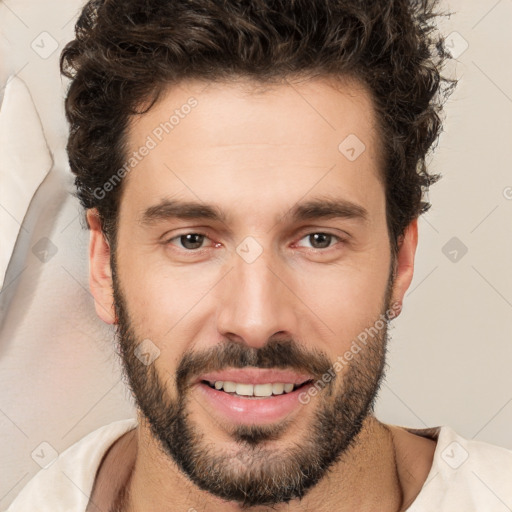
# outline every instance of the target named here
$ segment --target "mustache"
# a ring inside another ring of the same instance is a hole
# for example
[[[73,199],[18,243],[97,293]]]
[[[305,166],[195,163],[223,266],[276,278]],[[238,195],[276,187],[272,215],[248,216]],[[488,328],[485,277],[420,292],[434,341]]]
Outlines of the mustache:
[[[294,370],[312,375],[315,379],[320,379],[332,367],[332,363],[324,352],[314,349],[307,350],[291,339],[271,339],[262,347],[250,347],[238,341],[224,340],[219,344],[201,352],[193,351],[186,353],[179,364],[175,376],[177,389],[183,391],[198,377],[205,373],[233,368],[257,367],[263,369],[277,368]]]

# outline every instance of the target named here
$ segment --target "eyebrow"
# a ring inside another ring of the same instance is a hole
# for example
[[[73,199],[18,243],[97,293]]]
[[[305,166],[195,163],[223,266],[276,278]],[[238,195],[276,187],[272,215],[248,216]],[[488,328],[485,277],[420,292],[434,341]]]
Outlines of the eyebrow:
[[[163,200],[158,204],[147,208],[140,217],[139,220],[142,225],[151,225],[162,221],[176,218],[180,219],[189,220],[201,219],[224,222],[226,221],[226,217],[224,213],[216,207],[212,205],[187,201],[169,200]]]
[[[163,221],[175,219],[192,220],[207,220],[226,223],[227,215],[215,205],[190,201],[170,200],[166,199],[155,205],[147,208],[139,218],[139,222],[146,227]],[[279,222],[286,221],[295,222],[318,219],[337,218],[354,219],[364,221],[368,220],[368,211],[360,205],[344,199],[321,198],[316,199],[296,204],[280,218]]]
[[[317,219],[338,218],[355,219],[365,221],[369,219],[368,211],[362,206],[353,202],[343,199],[321,198],[316,199],[297,204],[287,213],[283,216],[282,220],[288,218],[292,221],[300,221]]]

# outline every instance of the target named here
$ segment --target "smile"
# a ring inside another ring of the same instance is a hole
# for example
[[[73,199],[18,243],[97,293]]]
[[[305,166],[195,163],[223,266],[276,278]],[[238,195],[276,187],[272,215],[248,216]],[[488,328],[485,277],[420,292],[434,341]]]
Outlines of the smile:
[[[229,381],[218,381],[202,381],[207,384],[208,384],[211,388],[231,394],[244,397],[261,397],[259,398],[274,396],[290,393],[310,382],[309,380],[300,384],[288,383],[264,383],[258,384],[240,383]]]

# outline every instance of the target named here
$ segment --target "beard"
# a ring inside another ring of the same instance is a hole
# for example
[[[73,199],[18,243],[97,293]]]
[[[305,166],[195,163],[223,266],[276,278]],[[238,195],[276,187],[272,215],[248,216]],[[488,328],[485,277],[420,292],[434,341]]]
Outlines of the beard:
[[[333,374],[333,363],[325,353],[305,348],[292,339],[272,337],[262,348],[250,347],[237,341],[229,340],[201,352],[189,351],[183,355],[172,378],[163,380],[154,364],[146,365],[137,358],[135,349],[144,340],[133,329],[130,315],[116,275],[115,262],[112,261],[114,298],[118,324],[117,333],[124,374],[138,408],[150,427],[152,435],[158,442],[162,450],[197,487],[219,498],[237,503],[241,508],[276,505],[303,498],[354,445],[366,419],[373,414],[375,402],[384,373],[388,336],[388,315],[392,285],[389,279],[382,312],[386,320],[383,326],[343,368],[342,372],[335,375],[307,406],[316,408],[311,420],[297,441],[279,449],[279,440],[286,437],[286,431],[293,432],[293,419],[285,419],[278,423],[262,425],[253,424],[233,425],[228,433],[236,448],[221,447],[210,439],[210,424],[195,422],[190,416],[189,406],[193,398],[190,393],[192,382],[204,373],[226,369],[247,367],[292,369],[312,375],[320,382],[327,373]],[[170,393],[166,383],[173,383],[174,396]]]

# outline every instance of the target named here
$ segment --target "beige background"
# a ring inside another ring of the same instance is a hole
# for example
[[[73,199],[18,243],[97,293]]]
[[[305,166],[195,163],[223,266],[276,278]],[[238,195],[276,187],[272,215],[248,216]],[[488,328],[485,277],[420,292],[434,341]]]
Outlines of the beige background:
[[[382,388],[377,413],[385,422],[416,427],[449,425],[466,438],[474,438],[512,448],[512,204],[512,95],[511,36],[512,0],[452,0],[447,7],[456,13],[442,25],[459,62],[448,70],[460,79],[459,87],[448,103],[445,131],[430,167],[445,176],[429,193],[434,208],[420,222],[420,240],[415,278],[406,299],[404,311],[392,332],[387,379]],[[16,74],[27,84],[42,122],[46,139],[54,157],[54,166],[38,190],[24,219],[16,219],[23,225],[0,297],[0,461],[0,510],[4,510],[40,466],[31,455],[45,443],[47,457],[60,452],[96,428],[114,420],[128,417],[134,413],[110,347],[112,331],[96,319],[87,285],[87,233],[80,227],[78,202],[68,194],[73,188],[64,150],[66,131],[61,104],[65,88],[58,74],[58,54],[71,37],[79,1],[0,0],[0,97],[9,76]],[[48,237],[59,250],[52,259],[43,264],[30,249],[43,237]],[[45,55],[53,45],[59,45],[51,55]],[[39,45],[39,55],[31,46]]]

